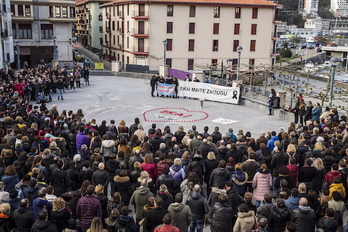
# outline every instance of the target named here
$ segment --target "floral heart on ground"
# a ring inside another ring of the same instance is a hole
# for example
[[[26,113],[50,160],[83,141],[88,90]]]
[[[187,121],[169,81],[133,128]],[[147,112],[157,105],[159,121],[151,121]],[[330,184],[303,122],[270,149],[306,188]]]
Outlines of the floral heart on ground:
[[[204,120],[208,118],[209,114],[203,111],[191,110],[189,110],[184,108],[176,107],[164,107],[166,108],[161,108],[151,109],[143,112],[143,116],[145,121],[150,122],[174,122],[178,123],[183,122],[194,122]]]

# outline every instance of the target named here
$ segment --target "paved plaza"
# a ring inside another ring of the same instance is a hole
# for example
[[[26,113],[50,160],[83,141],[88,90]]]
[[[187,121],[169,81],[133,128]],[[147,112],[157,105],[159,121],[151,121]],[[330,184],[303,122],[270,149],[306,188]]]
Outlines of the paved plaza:
[[[228,129],[232,127],[236,134],[240,128],[245,132],[250,131],[253,137],[257,138],[260,132],[274,130],[278,131],[279,127],[288,128],[289,122],[281,120],[273,116],[269,116],[265,113],[249,107],[215,102],[205,101],[201,110],[199,100],[179,98],[178,99],[159,97],[151,97],[148,80],[121,77],[119,76],[90,76],[90,85],[84,85],[80,88],[76,88],[76,91],[64,92],[64,101],[58,101],[56,94],[53,98],[53,102],[48,104],[49,109],[53,104],[57,104],[60,113],[63,109],[76,111],[78,109],[82,109],[87,121],[96,118],[99,125],[102,120],[107,120],[107,125],[112,118],[118,124],[120,120],[124,119],[129,127],[133,122],[135,117],[138,117],[146,130],[151,127],[151,123],[156,123],[158,128],[163,128],[168,124],[174,133],[177,129],[178,125],[183,125],[186,132],[193,125],[197,126],[198,131],[203,131],[203,127],[209,125],[209,132],[212,132],[215,126],[220,126],[220,133],[225,133]],[[238,121],[238,122],[228,125],[217,123],[211,121],[218,118],[223,118]]]

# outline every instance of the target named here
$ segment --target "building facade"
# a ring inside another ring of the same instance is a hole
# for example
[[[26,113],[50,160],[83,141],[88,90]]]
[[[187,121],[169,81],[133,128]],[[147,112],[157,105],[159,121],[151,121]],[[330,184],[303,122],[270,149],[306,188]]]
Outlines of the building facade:
[[[194,0],[177,2],[162,0],[147,2],[140,2],[117,0],[102,5],[103,29],[103,53],[106,59],[115,59],[125,64],[149,65],[152,70],[157,70],[159,65],[165,64],[175,69],[188,70],[205,68],[210,65],[216,65],[231,59],[236,66],[238,57],[237,47],[242,45],[241,66],[275,64],[276,46],[277,17],[281,6],[264,0],[239,1],[229,2],[218,0],[212,0],[208,2],[204,2]]]
[[[73,0],[51,1],[47,0],[39,0],[35,1],[27,0],[11,0],[12,27],[14,40],[20,40],[20,57],[21,65],[26,61],[30,67],[38,64],[49,63],[53,60],[54,46],[56,44],[57,52],[57,60],[61,66],[72,64],[72,51],[71,47],[72,39],[72,27],[76,20],[75,9],[76,2]]]
[[[335,15],[338,17],[348,17],[348,1],[346,0],[331,0],[330,11]]]
[[[319,0],[305,0],[304,3],[304,10],[306,14],[308,14],[317,15],[318,13],[318,8]]]
[[[78,42],[79,42],[85,47],[89,49],[94,52],[102,50],[102,35],[103,31],[102,10],[100,7],[101,4],[108,2],[104,0],[103,1],[93,0],[83,0],[81,1],[77,1],[76,6],[76,11],[77,19],[76,26]]]
[[[0,60],[0,69],[2,69],[6,72],[7,72],[9,68],[11,63],[14,62],[14,52],[13,45],[12,28],[12,24],[10,6],[10,0],[3,0],[1,5],[0,6]]]

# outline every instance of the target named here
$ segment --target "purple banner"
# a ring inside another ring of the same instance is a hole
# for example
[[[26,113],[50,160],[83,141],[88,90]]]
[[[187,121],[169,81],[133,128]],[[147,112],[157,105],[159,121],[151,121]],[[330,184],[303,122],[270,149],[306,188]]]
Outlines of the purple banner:
[[[186,75],[190,75],[189,76],[192,81],[192,73],[187,72],[180,70],[173,69],[169,69],[169,76],[172,76],[177,78],[178,79],[184,80]]]

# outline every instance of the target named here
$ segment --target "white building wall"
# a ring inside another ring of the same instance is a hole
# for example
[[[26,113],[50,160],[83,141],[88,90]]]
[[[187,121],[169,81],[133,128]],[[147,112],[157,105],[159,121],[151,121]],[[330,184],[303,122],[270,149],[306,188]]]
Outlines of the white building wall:
[[[12,35],[12,24],[10,8],[10,0],[4,0],[2,4],[0,6],[0,69],[4,69],[6,73],[7,72],[10,65],[14,60],[13,38]]]

